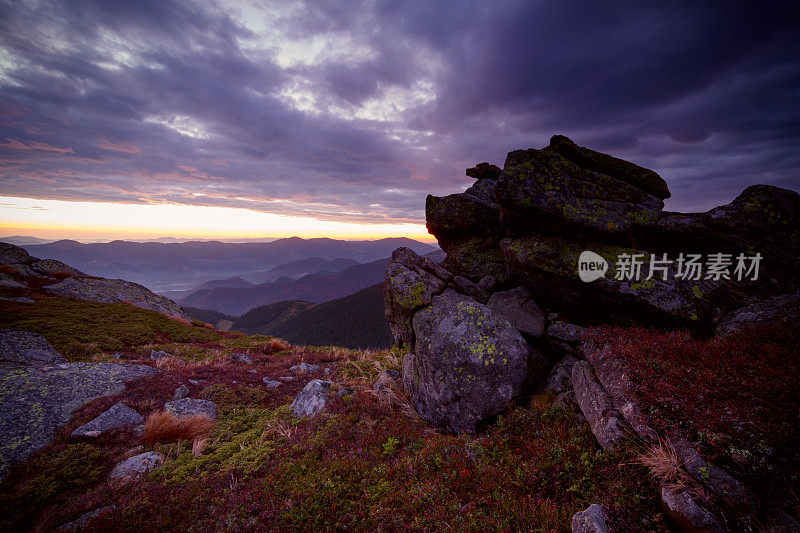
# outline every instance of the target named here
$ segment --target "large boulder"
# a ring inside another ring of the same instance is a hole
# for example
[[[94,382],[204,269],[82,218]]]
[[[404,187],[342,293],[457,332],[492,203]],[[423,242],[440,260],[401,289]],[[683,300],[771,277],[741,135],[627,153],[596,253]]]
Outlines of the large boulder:
[[[90,278],[80,278],[72,277],[46,287],[48,291],[53,294],[91,301],[109,303],[126,302],[145,309],[151,309],[170,316],[179,318],[189,321],[189,317],[178,304],[167,298],[156,294],[143,286],[132,282],[118,279]]]
[[[206,416],[213,420],[217,419],[216,405],[213,401],[200,399],[186,398],[175,400],[166,403],[164,407],[165,411],[172,414],[178,418],[182,418],[192,416]]]
[[[488,307],[451,289],[447,290],[435,297],[430,305],[416,313],[413,318],[415,341],[413,349],[404,359],[403,372],[404,384],[418,413],[433,424],[457,433],[476,431],[480,422],[503,411],[509,402],[519,394],[530,369],[540,373],[544,365],[543,357],[529,347],[518,331]]]
[[[796,327],[800,319],[800,291],[789,294],[779,295],[738,309],[723,317],[716,326],[716,335],[726,336],[741,332],[756,326],[781,326]]]

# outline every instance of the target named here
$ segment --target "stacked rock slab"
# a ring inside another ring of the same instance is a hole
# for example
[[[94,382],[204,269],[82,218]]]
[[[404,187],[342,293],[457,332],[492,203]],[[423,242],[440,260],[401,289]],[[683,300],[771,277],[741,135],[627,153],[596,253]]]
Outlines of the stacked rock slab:
[[[448,255],[441,266],[483,287],[489,279],[503,291],[521,285],[530,291],[538,305],[559,312],[584,325],[608,322],[686,327],[709,332],[721,315],[768,296],[794,291],[800,280],[800,195],[792,191],[764,185],[751,186],[730,204],[697,214],[663,213],[663,200],[671,196],[665,182],[655,172],[626,161],[579,146],[565,137],[556,135],[544,149],[517,150],[509,153],[502,172],[488,171],[484,164],[467,172],[478,179],[466,192],[442,197],[427,196],[426,205],[427,227]],[[671,264],[665,281],[659,271],[648,280],[650,259],[675,259],[681,254],[723,254],[762,255],[758,280],[716,279],[679,279],[675,263]],[[593,251],[610,264],[605,276],[590,283],[580,281],[577,270],[579,257],[583,251]],[[638,254],[643,266],[638,279],[617,279],[619,256]]]

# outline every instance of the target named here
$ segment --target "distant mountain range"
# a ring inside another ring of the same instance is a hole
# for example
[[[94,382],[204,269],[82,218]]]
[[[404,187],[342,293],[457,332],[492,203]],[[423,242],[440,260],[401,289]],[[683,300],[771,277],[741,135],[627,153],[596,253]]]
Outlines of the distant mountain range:
[[[54,242],[54,239],[44,239],[35,237],[27,236],[13,235],[15,236],[0,237],[0,242],[3,242],[20,246],[43,244]]]
[[[268,242],[227,243],[218,241],[160,242],[136,242],[119,240],[106,243],[82,243],[70,240],[62,240],[45,244],[27,244],[22,246],[36,257],[57,259],[73,266],[88,274],[111,278],[120,278],[137,282],[157,292],[192,289],[207,281],[238,276],[245,281],[258,284],[267,281],[275,281],[282,276],[295,278],[306,272],[319,272],[319,268],[332,272],[339,271],[350,263],[369,263],[389,256],[396,247],[406,246],[421,254],[426,254],[439,249],[435,246],[404,238],[391,238],[369,241],[348,241],[324,238],[305,239],[294,237]],[[294,275],[271,271],[282,265]],[[341,293],[335,293],[332,297],[339,297]],[[256,301],[255,306],[266,302]]]
[[[340,272],[332,274],[326,272],[306,275],[295,280],[288,281],[284,279],[245,287],[229,286],[191,290],[187,296],[175,300],[182,306],[213,310],[226,314],[237,316],[255,307],[280,301],[302,301],[314,303],[320,303],[343,297],[370,286],[383,282],[386,268],[390,259],[387,257],[370,263],[351,265]],[[445,258],[442,250],[428,254],[431,259],[437,262]]]

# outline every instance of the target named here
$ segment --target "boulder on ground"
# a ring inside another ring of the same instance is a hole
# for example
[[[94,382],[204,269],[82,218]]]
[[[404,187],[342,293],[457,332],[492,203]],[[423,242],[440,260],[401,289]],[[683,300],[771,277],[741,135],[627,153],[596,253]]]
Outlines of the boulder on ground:
[[[132,426],[136,426],[144,422],[144,418],[131,408],[122,403],[118,403],[91,421],[81,426],[72,432],[71,437],[97,437],[103,434],[118,428]]]
[[[621,440],[632,434],[632,429],[614,404],[613,400],[598,381],[591,365],[585,361],[579,361],[573,365],[572,374],[572,383],[577,403],[588,422],[593,433],[601,446],[607,450],[614,449]]]
[[[540,372],[544,364],[541,354],[533,352],[517,330],[506,321],[498,317],[489,307],[449,289],[434,298],[432,304],[413,315],[413,326],[416,338],[414,350],[404,358],[403,379],[418,414],[435,425],[457,433],[475,431],[480,422],[503,411],[509,401],[518,395],[530,369]]]
[[[324,409],[331,395],[333,383],[329,381],[325,380],[314,379],[309,382],[291,404],[292,411],[296,417],[314,416]]]
[[[0,264],[10,265],[22,263],[25,263],[33,259],[25,249],[21,247],[8,243],[0,242]]]
[[[126,459],[115,466],[109,475],[109,479],[120,481],[135,481],[163,464],[164,458],[161,454],[153,452],[146,452]]]
[[[189,389],[185,384],[181,384],[175,391],[173,397],[174,400],[180,400],[188,397],[190,393]]]
[[[281,385],[280,381],[273,380],[268,377],[263,377],[262,381],[267,387],[268,388],[276,388]]]
[[[69,361],[56,351],[43,336],[32,332],[9,329],[0,329],[0,361],[4,361],[33,366],[55,365],[69,362]]]
[[[683,533],[721,533],[725,531],[717,519],[707,510],[698,504],[688,491],[675,489],[662,486],[661,493],[662,506],[665,512]]]
[[[217,417],[216,410],[216,405],[213,401],[200,399],[185,398],[183,399],[170,401],[165,404],[164,410],[180,418],[191,416],[206,416],[215,421]]]
[[[492,180],[497,180],[502,172],[501,168],[487,162],[482,162],[471,168],[466,169],[466,175],[477,180],[487,179]]]

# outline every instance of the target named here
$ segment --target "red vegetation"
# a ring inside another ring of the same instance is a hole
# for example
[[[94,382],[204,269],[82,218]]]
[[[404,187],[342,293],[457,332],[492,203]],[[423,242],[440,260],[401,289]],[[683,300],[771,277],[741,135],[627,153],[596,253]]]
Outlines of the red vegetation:
[[[10,265],[2,264],[4,265],[0,265],[0,273],[8,275],[14,276],[18,275],[18,270],[12,266]]]
[[[602,328],[591,332],[596,340],[609,343],[615,354],[624,362],[637,394],[660,433],[668,435],[677,429],[689,438],[699,443],[704,454],[747,484],[754,493],[765,502],[779,500],[797,489],[796,473],[800,471],[800,403],[797,377],[800,373],[800,329],[788,327],[759,327],[742,334],[720,339],[698,339],[685,332],[665,332],[643,329]]]

